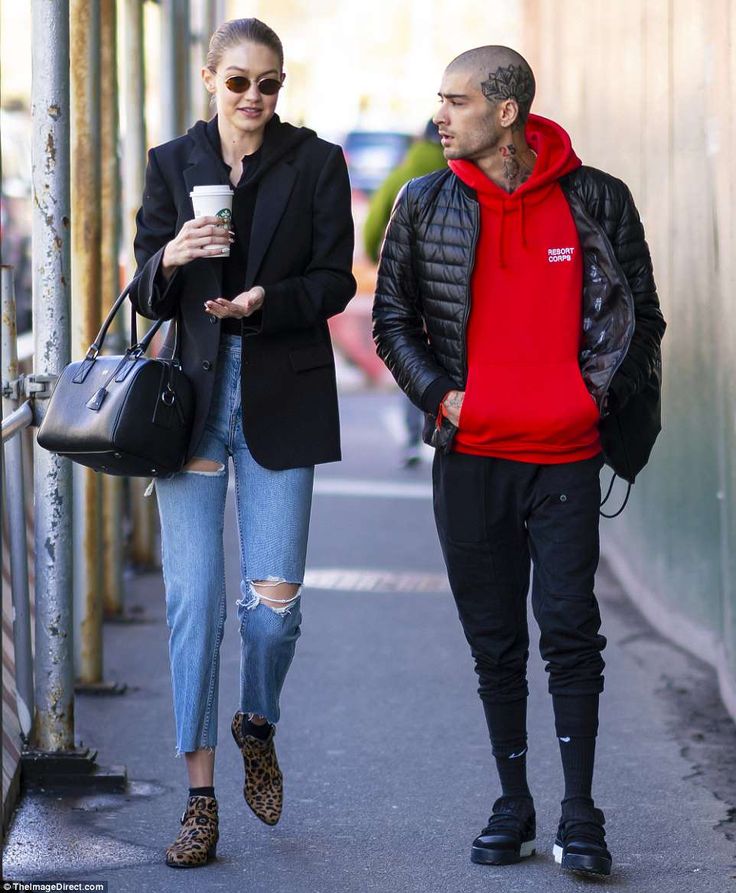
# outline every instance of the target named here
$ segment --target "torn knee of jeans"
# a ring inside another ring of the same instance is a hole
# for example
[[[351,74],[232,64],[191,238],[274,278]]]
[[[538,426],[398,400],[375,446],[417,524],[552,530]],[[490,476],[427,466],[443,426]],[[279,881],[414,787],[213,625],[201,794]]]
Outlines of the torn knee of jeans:
[[[207,476],[218,476],[224,474],[225,470],[225,465],[214,460],[202,457],[194,457],[183,467],[182,471],[189,473]]]
[[[242,599],[236,603],[243,606],[247,610],[253,610],[261,603],[278,614],[287,614],[300,597],[303,584],[299,583],[289,583],[284,578],[268,577],[262,580],[249,581],[241,583]],[[286,598],[280,598],[260,592],[257,587],[262,588],[275,587],[287,583],[291,586],[296,586],[296,591],[293,595]]]

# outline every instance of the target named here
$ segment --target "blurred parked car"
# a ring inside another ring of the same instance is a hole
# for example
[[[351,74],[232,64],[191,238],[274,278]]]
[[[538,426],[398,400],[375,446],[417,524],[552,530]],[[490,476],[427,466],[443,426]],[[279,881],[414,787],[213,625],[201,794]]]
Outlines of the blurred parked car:
[[[410,134],[387,131],[355,131],[347,133],[343,145],[352,188],[371,194],[377,189],[388,175],[403,159],[412,139]]]

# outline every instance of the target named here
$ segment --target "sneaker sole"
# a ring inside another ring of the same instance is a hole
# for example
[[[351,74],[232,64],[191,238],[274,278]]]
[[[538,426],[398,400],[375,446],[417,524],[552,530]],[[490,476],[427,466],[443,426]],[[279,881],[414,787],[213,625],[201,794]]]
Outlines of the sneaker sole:
[[[560,864],[562,868],[568,870],[584,874],[600,876],[610,876],[612,862],[601,857],[567,854],[563,854],[563,847],[556,843],[553,847],[553,855],[556,863]]]
[[[495,865],[514,864],[518,863],[521,859],[529,857],[536,853],[536,841],[532,840],[521,844],[518,856],[515,852],[511,852],[507,850],[499,850],[495,851],[482,847],[477,847],[473,846],[471,849],[471,862],[478,864],[490,864]]]

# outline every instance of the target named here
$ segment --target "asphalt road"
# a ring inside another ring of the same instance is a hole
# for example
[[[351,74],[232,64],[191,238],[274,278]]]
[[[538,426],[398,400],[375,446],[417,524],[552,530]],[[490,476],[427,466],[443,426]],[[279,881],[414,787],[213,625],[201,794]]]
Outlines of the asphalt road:
[[[428,461],[409,471],[398,466],[401,405],[394,395],[355,393],[342,397],[344,462],[319,468],[313,514],[301,639],[284,694],[277,744],[285,779],[286,810],[279,825],[270,830],[253,817],[242,801],[242,762],[228,731],[237,700],[238,638],[235,606],[238,590],[235,519],[228,528],[229,592],[227,629],[222,651],[218,755],[215,781],[220,810],[219,858],[204,869],[177,872],[163,865],[163,851],[176,834],[186,795],[184,762],[175,758],[161,579],[155,573],[129,580],[129,607],[142,606],[146,623],[105,626],[105,676],[130,686],[121,697],[78,696],[76,704],[78,739],[98,750],[101,765],[125,764],[132,784],[126,795],[73,798],[38,794],[24,797],[5,846],[5,879],[105,882],[113,892],[235,890],[257,893],[471,893],[475,891],[576,891],[592,883],[561,872],[550,855],[563,787],[545,674],[536,653],[530,663],[530,779],[538,814],[538,854],[520,865],[494,868],[469,863],[470,841],[484,824],[498,791],[472,664],[447,585],[432,518]],[[639,893],[735,890],[736,731],[719,702],[711,670],[661,639],[642,619],[602,564],[598,590],[609,645],[594,794],[605,812],[615,871],[607,887]]]

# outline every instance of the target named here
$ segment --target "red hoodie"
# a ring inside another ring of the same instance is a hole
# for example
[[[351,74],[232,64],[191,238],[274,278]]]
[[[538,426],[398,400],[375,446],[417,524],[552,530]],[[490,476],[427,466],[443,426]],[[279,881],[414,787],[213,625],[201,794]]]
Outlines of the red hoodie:
[[[589,458],[600,452],[598,407],[583,382],[578,361],[582,335],[582,256],[576,227],[558,179],[582,164],[573,151],[568,134],[554,122],[530,114],[526,130],[527,143],[538,154],[532,176],[510,195],[490,180],[477,166],[467,160],[449,161],[451,171],[477,192],[480,208],[480,230],[471,282],[471,308],[467,331],[468,378],[454,448],[459,452],[537,463],[561,463]]]

